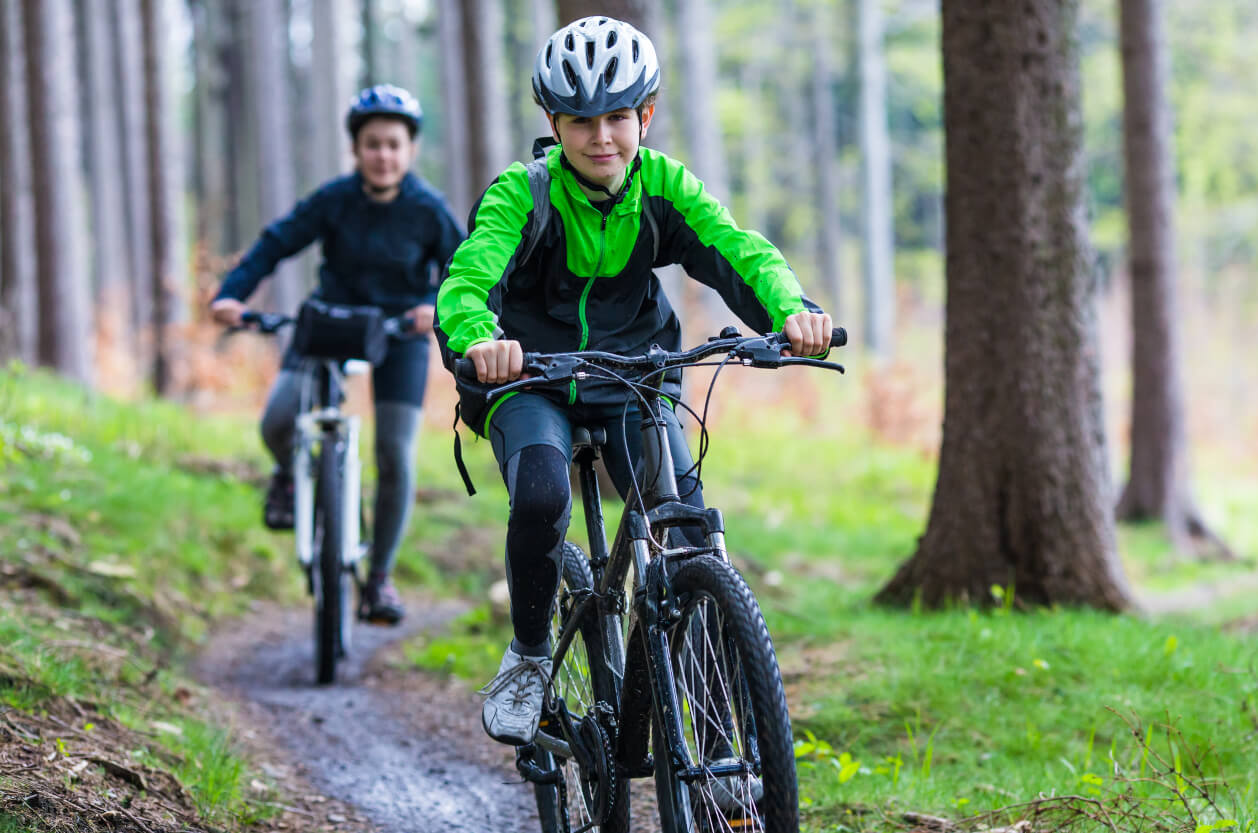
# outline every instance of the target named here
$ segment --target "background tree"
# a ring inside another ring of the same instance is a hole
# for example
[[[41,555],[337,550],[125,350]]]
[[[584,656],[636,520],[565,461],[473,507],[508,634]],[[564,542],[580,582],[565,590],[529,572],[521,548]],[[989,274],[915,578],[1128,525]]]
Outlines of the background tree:
[[[24,0],[22,8],[26,53],[27,106],[30,141],[39,319],[38,362],[80,382],[90,383],[93,377],[91,341],[93,330],[89,304],[89,283],[83,264],[82,218],[78,210],[77,195],[82,192],[77,98],[74,93],[75,41],[68,0]]]
[[[348,169],[351,163],[344,121],[347,105],[354,93],[352,80],[347,70],[348,44],[344,43],[342,22],[346,15],[346,0],[314,0],[311,4],[313,93],[310,98],[312,109],[313,140],[315,144],[313,181],[320,181]]]
[[[859,78],[859,137],[861,165],[861,250],[863,297],[862,327],[865,345],[876,355],[887,356],[891,353],[895,319],[895,292],[893,272],[894,245],[892,207],[891,149],[887,126],[886,70],[884,56],[881,0],[855,0],[857,15]]]
[[[839,208],[839,165],[835,86],[837,79],[833,54],[836,40],[831,11],[828,3],[817,3],[812,10],[811,98],[812,102],[812,156],[815,160],[815,187],[818,227],[816,237],[816,281],[825,287],[829,301],[829,312],[837,319],[843,315],[844,306],[841,256],[842,225]]]
[[[121,148],[121,130],[116,85],[112,78],[114,40],[110,37],[107,9],[102,3],[80,3],[78,8],[84,33],[83,47],[87,95],[88,140],[84,143],[88,161],[93,253],[91,260],[97,310],[98,344],[113,355],[106,359],[111,367],[122,367],[134,352],[135,337],[131,319]]]
[[[472,194],[471,179],[467,157],[469,119],[466,105],[460,102],[467,102],[467,81],[464,64],[463,15],[462,3],[457,0],[438,0],[437,9],[442,89],[445,108],[443,153],[445,158],[446,194],[453,212],[461,221],[465,221],[475,198]]]
[[[151,243],[150,203],[147,199],[135,195],[147,195],[147,145],[144,108],[145,102],[139,0],[112,0],[112,33],[116,43],[114,74],[120,97],[122,162],[125,191],[130,198],[124,200],[128,245],[127,259],[130,271],[133,324],[139,337],[138,362],[147,365],[151,360],[153,309],[153,278]]]
[[[1116,510],[1121,521],[1162,520],[1172,541],[1181,549],[1187,548],[1189,535],[1210,540],[1230,558],[1230,551],[1206,529],[1190,496],[1180,360],[1174,211],[1175,191],[1170,108],[1166,93],[1168,62],[1162,4],[1159,0],[1121,0],[1120,5],[1123,88],[1123,132],[1132,312],[1132,376],[1130,476]]]
[[[37,362],[38,338],[38,298],[33,259],[33,223],[30,184],[28,131],[15,128],[26,121],[25,61],[20,3],[5,3],[0,10],[0,118],[9,128],[0,131],[0,357],[14,356],[30,364]]]
[[[1082,604],[1117,610],[1129,605],[1129,592],[1117,557],[1100,401],[1094,314],[1095,275],[1085,216],[1079,71],[1076,49],[1078,2],[1032,0],[1016,7],[943,0],[947,195],[946,404],[938,477],[928,525],[917,551],[878,595],[882,602],[939,604],[950,598],[983,603],[994,586],[1006,587],[1021,603]]]
[[[462,28],[466,79],[467,161],[472,201],[476,199],[513,159],[510,143],[510,131],[504,128],[511,122],[506,90],[505,69],[503,61],[505,38],[503,10],[499,0],[468,0],[463,5]]]
[[[194,34],[193,41],[195,76],[195,134],[193,138],[195,165],[195,192],[197,197],[196,236],[213,254],[225,252],[229,245],[226,233],[229,209],[230,179],[228,147],[227,70],[225,63],[227,55],[228,21],[224,4],[213,0],[193,0],[190,6]]]
[[[178,347],[171,328],[184,318],[182,304],[187,283],[182,266],[184,261],[179,239],[177,195],[181,183],[179,159],[172,134],[175,119],[166,52],[167,0],[141,0],[141,17],[144,48],[144,67],[148,184],[147,195],[150,206],[150,238],[153,270],[153,361],[152,380],[155,391],[162,396],[171,393],[175,383],[175,357]]]

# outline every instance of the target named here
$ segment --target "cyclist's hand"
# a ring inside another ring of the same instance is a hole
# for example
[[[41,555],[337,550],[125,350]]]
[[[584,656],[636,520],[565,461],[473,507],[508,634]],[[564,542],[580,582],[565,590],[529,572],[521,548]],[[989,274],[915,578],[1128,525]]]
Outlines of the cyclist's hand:
[[[785,318],[781,333],[790,341],[790,350],[784,351],[784,355],[791,355],[808,357],[823,356],[829,351],[833,329],[831,315],[824,313],[816,313],[804,311]]]
[[[218,323],[231,327],[242,327],[242,314],[249,308],[242,302],[233,298],[220,298],[212,303],[210,308],[213,319]]]
[[[435,311],[435,306],[428,304],[423,304],[410,309],[406,314],[412,321],[411,333],[420,334],[428,334],[433,332],[434,326],[433,326]]]
[[[465,356],[473,361],[476,368],[479,381],[488,384],[501,384],[516,380],[521,376],[523,368],[523,353],[520,343],[514,340],[497,340],[479,343],[467,349]]]

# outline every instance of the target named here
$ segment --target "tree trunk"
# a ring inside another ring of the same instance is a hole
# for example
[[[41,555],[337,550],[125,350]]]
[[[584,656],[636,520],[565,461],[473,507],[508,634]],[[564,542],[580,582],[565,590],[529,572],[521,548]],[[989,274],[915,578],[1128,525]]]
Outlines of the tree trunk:
[[[197,216],[196,233],[199,240],[211,254],[220,255],[228,249],[226,229],[230,175],[226,150],[228,123],[226,107],[226,27],[225,10],[219,1],[198,2],[193,10],[196,87],[195,91],[196,121],[195,151],[196,155]]]
[[[895,291],[893,271],[894,242],[893,237],[891,146],[888,133],[882,12],[879,0],[857,0],[858,14],[860,81],[860,136],[862,187],[862,251],[864,311],[863,319],[864,343],[874,355],[886,358],[892,354],[895,319]]]
[[[1021,604],[1080,604],[1118,611],[1130,604],[1129,591],[1117,556],[1102,416],[1096,336],[1094,258],[1087,235],[1079,69],[1076,41],[1078,1],[1032,0],[1017,6],[942,0],[947,189],[946,404],[939,472],[929,523],[916,552],[878,596],[882,602],[936,606],[951,600],[990,604],[992,586],[1004,587]]]
[[[179,173],[181,167],[173,135],[176,117],[168,67],[170,62],[165,52],[169,28],[167,0],[141,0],[142,39],[144,46],[144,65],[148,185],[147,194],[150,205],[150,240],[153,269],[153,324],[154,344],[152,374],[153,389],[162,396],[171,394],[176,386],[176,344],[172,326],[184,319],[182,307],[186,284],[179,244],[178,199],[182,179]]]
[[[1181,550],[1188,549],[1190,535],[1209,540],[1225,557],[1233,557],[1229,549],[1203,525],[1190,496],[1176,299],[1175,198],[1172,116],[1166,90],[1169,60],[1163,20],[1164,4],[1158,0],[1120,0],[1120,31],[1124,93],[1124,151],[1132,310],[1132,389],[1130,477],[1116,509],[1120,520],[1161,520],[1174,544]]]
[[[838,320],[845,313],[841,259],[842,228],[840,219],[837,121],[834,88],[836,77],[832,55],[836,40],[831,16],[826,3],[815,6],[812,30],[813,39],[811,85],[813,109],[813,134],[812,153],[817,161],[815,169],[818,219],[816,280],[826,287],[830,302],[829,312]]]
[[[341,36],[344,27],[340,25],[345,16],[344,0],[313,0],[311,11],[313,37],[312,48],[313,94],[309,97],[314,110],[312,116],[316,181],[349,170],[351,159],[348,152],[349,142],[344,123],[347,102],[353,97],[352,80],[346,69],[348,49]]]
[[[510,135],[504,127],[510,123],[502,55],[504,40],[504,18],[501,0],[466,0],[463,5],[462,26],[466,80],[467,143],[471,201],[475,201],[483,191],[511,162]]]
[[[90,192],[94,256],[92,260],[102,364],[116,374],[128,370],[135,354],[135,339],[130,317],[131,300],[122,172],[121,131],[118,116],[117,87],[112,78],[114,39],[109,35],[107,11],[101,4],[85,4],[83,8],[84,48],[89,91],[87,108],[91,141],[86,143],[91,184]]]
[[[140,346],[137,357],[139,364],[146,365],[151,361],[153,306],[153,276],[150,234],[150,207],[147,199],[136,197],[147,193],[147,151],[144,102],[143,59],[138,0],[114,0],[111,20],[117,48],[114,53],[121,114],[121,140],[126,199],[125,203],[133,321]]]
[[[33,253],[34,241],[28,131],[21,129],[0,129],[0,358],[16,357],[33,366],[38,360],[38,294]],[[0,11],[0,118],[9,126],[24,125],[27,119],[23,34],[20,3],[5,3]]]
[[[362,65],[363,72],[360,85],[365,88],[380,82],[379,75],[379,34],[377,24],[377,11],[375,7],[375,0],[361,0],[361,15],[362,37],[361,43]]]
[[[463,11],[460,0],[438,0],[438,21],[444,113],[444,135],[442,144],[446,155],[444,188],[453,213],[462,220],[466,219],[475,198],[471,193],[468,136],[467,84],[463,60]]]
[[[257,159],[256,177],[259,191],[258,208],[265,224],[288,212],[296,200],[295,175],[291,154],[286,37],[281,0],[255,0],[246,5],[248,40],[248,55],[246,63],[251,81],[252,105],[256,130],[254,137]],[[290,259],[279,266],[270,280],[269,307],[286,313],[294,313],[305,293],[298,264]]]
[[[226,145],[231,175],[229,183],[229,213],[232,223],[229,229],[229,251],[239,251],[251,244],[264,220],[260,208],[259,156],[257,136],[260,91],[255,88],[251,64],[253,50],[250,15],[250,0],[224,0],[231,35],[227,45],[227,59],[228,77],[226,107],[230,128]]]
[[[653,0],[606,0],[606,2],[591,2],[591,0],[558,0],[558,25],[562,26],[588,16],[606,16],[627,22],[645,32],[643,25],[647,13],[647,8]]]
[[[39,362],[79,382],[90,384],[93,378],[91,340],[93,334],[88,282],[82,256],[82,221],[75,196],[83,192],[79,146],[78,110],[73,90],[75,43],[67,0],[24,0],[22,6],[27,64],[27,102],[28,106],[40,323],[38,345]]]

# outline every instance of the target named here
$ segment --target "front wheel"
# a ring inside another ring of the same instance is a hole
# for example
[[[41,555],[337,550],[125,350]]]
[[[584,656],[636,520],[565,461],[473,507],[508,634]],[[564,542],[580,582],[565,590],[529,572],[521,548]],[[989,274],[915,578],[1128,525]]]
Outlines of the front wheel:
[[[341,450],[337,441],[326,437],[320,454],[319,475],[316,491],[315,551],[317,560],[311,567],[315,606],[315,649],[316,679],[319,684],[329,684],[335,680],[337,662],[344,655],[352,625],[353,574],[346,566],[343,552],[344,490]]]
[[[777,660],[759,605],[739,573],[724,561],[705,554],[680,564],[672,579],[673,600],[681,616],[667,631],[677,706],[682,725],[682,740],[692,764],[709,769],[697,778],[685,780],[666,747],[658,707],[654,724],[655,776],[663,833],[720,833],[724,831],[759,831],[763,833],[799,833],[798,792],[790,720]],[[713,767],[720,768],[724,775],[711,773]]]

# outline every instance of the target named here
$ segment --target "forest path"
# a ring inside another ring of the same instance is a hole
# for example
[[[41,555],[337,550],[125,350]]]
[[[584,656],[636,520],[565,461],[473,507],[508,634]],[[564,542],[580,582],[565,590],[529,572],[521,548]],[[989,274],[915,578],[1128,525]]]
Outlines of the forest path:
[[[479,700],[458,683],[424,673],[397,659],[399,642],[426,629],[439,629],[466,608],[462,603],[409,598],[407,617],[399,628],[355,627],[350,655],[338,668],[338,682],[325,687],[313,684],[313,619],[309,609],[259,604],[251,615],[222,626],[194,667],[200,679],[240,704],[248,721],[272,754],[278,752],[310,787],[354,809],[359,820],[381,833],[424,833],[440,831],[519,831],[539,829],[532,793],[514,770],[512,751],[485,738],[479,719]],[[311,822],[310,830],[355,829],[337,824],[356,820],[338,813]]]

